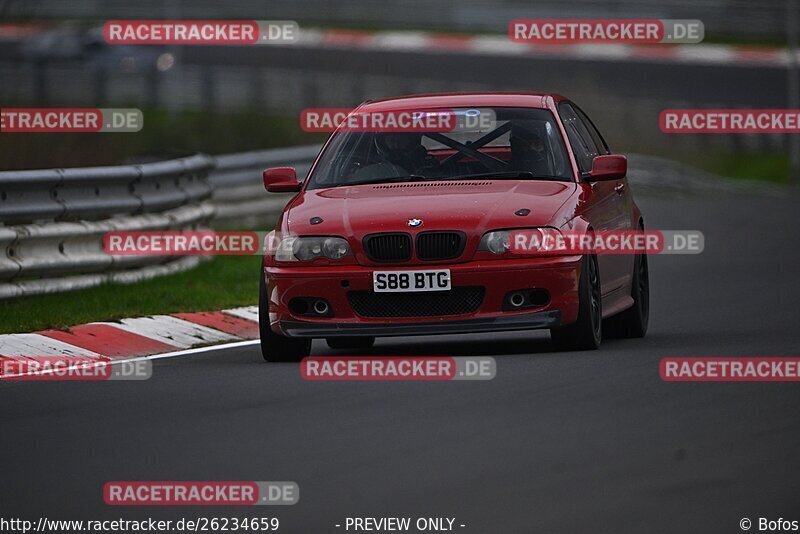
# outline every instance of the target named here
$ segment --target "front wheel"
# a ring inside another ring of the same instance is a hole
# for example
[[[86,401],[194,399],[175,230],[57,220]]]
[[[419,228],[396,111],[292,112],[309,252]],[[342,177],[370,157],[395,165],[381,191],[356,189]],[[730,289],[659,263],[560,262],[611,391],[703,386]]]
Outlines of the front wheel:
[[[551,329],[551,340],[561,350],[595,350],[600,346],[602,338],[602,308],[600,280],[598,263],[595,255],[583,257],[579,283],[579,309],[577,321],[573,324],[563,327]]]
[[[607,331],[611,336],[619,338],[643,338],[647,331],[649,320],[649,276],[647,254],[640,254],[635,257],[634,270],[632,280],[631,296],[634,302],[633,306],[607,320]]]
[[[259,324],[261,349],[264,360],[271,362],[296,362],[310,355],[312,338],[290,338],[277,334],[270,329],[269,316],[269,303],[266,293],[266,286],[263,271],[260,276],[259,293]]]

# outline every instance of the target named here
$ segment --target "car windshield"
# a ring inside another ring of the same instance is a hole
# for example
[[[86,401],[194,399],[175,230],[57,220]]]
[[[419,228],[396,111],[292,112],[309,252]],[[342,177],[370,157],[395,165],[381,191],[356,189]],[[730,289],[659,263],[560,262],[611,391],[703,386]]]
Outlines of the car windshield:
[[[461,123],[456,127],[439,132],[427,130],[421,133],[389,132],[338,131],[334,135],[309,179],[309,190],[359,184],[403,181],[450,180],[465,178],[480,178],[573,181],[573,173],[563,141],[550,110],[527,108],[480,108],[480,113],[493,119],[473,125]],[[456,109],[447,111],[463,116],[479,110]]]

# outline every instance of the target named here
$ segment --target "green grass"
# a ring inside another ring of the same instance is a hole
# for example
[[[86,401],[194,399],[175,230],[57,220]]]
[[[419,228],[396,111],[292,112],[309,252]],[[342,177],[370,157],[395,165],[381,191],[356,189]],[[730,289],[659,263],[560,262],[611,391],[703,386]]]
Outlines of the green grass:
[[[693,157],[687,162],[698,167],[722,176],[737,179],[764,181],[784,184],[788,182],[790,168],[788,154],[784,153],[749,154],[731,154],[713,154],[702,158]]]
[[[130,285],[108,284],[94,288],[68,293],[36,296],[0,301],[0,333],[28,332],[52,328],[60,329],[93,321],[104,321],[146,315],[193,311],[207,311],[256,304],[258,300],[258,278],[261,256],[227,256],[215,258],[189,271]]]

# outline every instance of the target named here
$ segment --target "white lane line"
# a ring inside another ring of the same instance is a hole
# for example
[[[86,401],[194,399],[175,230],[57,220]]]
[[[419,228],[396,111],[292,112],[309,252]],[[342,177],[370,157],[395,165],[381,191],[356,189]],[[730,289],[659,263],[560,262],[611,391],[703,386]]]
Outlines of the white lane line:
[[[29,333],[25,334],[14,334],[0,335],[0,356],[45,357],[57,356],[74,357],[84,357],[99,358],[101,355],[89,350],[38,334]]]
[[[258,339],[254,340],[248,340],[209,346],[199,347],[165,353],[114,361],[122,361],[131,362],[162,359],[172,358],[197,354],[219,350],[231,349],[241,347],[259,344],[261,340]]]
[[[159,341],[180,348],[187,348],[197,345],[238,340],[240,338],[224,332],[167,315],[157,315],[155,316],[124,319],[119,323],[91,323],[108,325]]]
[[[222,310],[224,313],[228,314],[250,321],[254,322],[258,322],[258,306],[249,306],[245,307],[241,307],[232,309]]]

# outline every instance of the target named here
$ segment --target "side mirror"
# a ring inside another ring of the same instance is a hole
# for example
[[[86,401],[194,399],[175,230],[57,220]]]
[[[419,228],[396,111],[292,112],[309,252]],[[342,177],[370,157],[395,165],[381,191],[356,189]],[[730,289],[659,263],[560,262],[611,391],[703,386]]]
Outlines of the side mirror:
[[[301,185],[297,179],[296,171],[294,167],[277,167],[273,168],[269,168],[263,171],[263,181],[265,189],[269,192],[296,192],[301,189]]]
[[[589,181],[611,181],[623,179],[627,173],[627,158],[623,155],[599,155],[594,158],[592,162],[592,169],[589,174]]]

